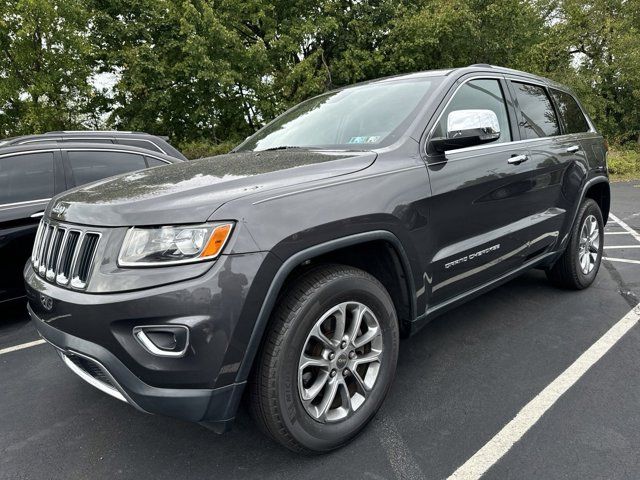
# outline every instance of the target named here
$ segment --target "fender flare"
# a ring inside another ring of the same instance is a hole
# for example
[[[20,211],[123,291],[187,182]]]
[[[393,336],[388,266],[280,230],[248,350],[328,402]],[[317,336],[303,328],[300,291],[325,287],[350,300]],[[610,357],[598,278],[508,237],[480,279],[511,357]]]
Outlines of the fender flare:
[[[562,240],[557,250],[559,255],[554,256],[553,262],[561,255],[565,248],[569,240],[569,234],[572,230],[575,224],[580,206],[586,197],[587,190],[593,186],[600,183],[605,183],[609,184],[609,180],[607,176],[599,175],[587,181],[582,187],[579,200],[573,210],[571,222],[567,231],[568,232]]]
[[[279,268],[270,285],[257,318],[242,361],[236,376],[236,382],[245,382],[248,378],[267,326],[278,295],[288,276],[295,268],[305,261],[324,254],[346,247],[377,240],[387,241],[392,244],[398,255],[408,283],[407,287],[410,295],[411,318],[415,317],[416,305],[414,284],[410,262],[404,248],[397,236],[388,230],[375,230],[342,237],[304,249],[288,258]]]

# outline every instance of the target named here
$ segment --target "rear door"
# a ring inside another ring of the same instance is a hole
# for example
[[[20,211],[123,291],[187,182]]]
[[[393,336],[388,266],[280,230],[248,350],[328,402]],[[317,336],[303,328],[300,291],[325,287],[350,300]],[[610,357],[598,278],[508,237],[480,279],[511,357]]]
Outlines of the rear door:
[[[528,146],[520,140],[515,111],[505,80],[502,76],[490,77],[468,78],[459,82],[453,94],[442,109],[431,131],[429,138],[442,137],[449,113],[456,110],[490,109],[497,115],[500,127],[500,139],[490,143],[447,151],[443,154],[434,154],[427,141],[429,175],[432,191],[430,214],[432,219],[431,238],[432,246],[426,250],[433,252],[430,305],[434,306],[479,287],[520,266],[519,255],[523,244],[517,232],[525,228],[537,211],[534,204],[530,202],[534,164],[528,161]]]
[[[529,242],[521,252],[523,261],[542,254],[556,246],[559,240],[560,233],[566,231],[566,222],[571,220],[570,216],[577,193],[583,181],[585,173],[585,154],[580,142],[572,135],[565,134],[564,127],[561,123],[547,87],[545,85],[528,80],[511,79],[509,84],[514,96],[518,114],[518,121],[521,137],[526,140],[530,154],[530,167],[535,170],[528,199],[531,210],[536,214],[536,219],[522,234],[522,239]]]
[[[580,145],[584,151],[584,157],[588,163],[588,169],[603,172],[605,171],[605,150],[602,136],[596,132],[578,102],[573,95],[565,91],[550,87],[549,91],[556,107],[563,131],[563,135],[565,135],[572,140],[572,145]],[[577,158],[577,160],[582,160],[582,158]]]
[[[0,257],[2,261],[2,275],[0,275],[0,302],[23,295],[23,283],[22,274],[23,268],[30,255],[37,227],[44,210],[51,197],[65,189],[64,177],[62,173],[59,149],[22,152],[0,155]]]

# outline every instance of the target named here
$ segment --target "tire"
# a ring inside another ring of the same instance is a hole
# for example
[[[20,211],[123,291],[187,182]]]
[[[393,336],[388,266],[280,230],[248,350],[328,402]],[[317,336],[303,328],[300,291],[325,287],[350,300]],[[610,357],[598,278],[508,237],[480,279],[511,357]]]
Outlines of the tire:
[[[563,288],[580,290],[586,288],[592,284],[598,272],[602,258],[604,239],[604,224],[601,211],[597,203],[592,199],[587,198],[580,207],[566,250],[551,268],[546,271],[548,279],[556,286]],[[581,264],[581,257],[583,261],[585,256],[581,256],[581,236],[590,225],[594,227],[593,233],[586,247],[589,251],[588,262]],[[597,245],[594,239],[597,232]],[[588,221],[589,225],[585,226]]]
[[[292,281],[283,293],[273,314],[250,383],[250,411],[261,429],[278,442],[293,451],[307,454],[327,452],[342,446],[358,435],[379,409],[390,388],[395,374],[399,344],[399,327],[393,303],[388,293],[379,281],[366,272],[349,266],[328,265],[315,268]],[[303,352],[313,359],[313,364],[301,369]],[[318,385],[325,385],[312,400],[302,401],[303,393],[311,398]],[[339,319],[345,319],[344,335],[340,336]],[[351,336],[361,312],[362,319],[359,330]],[[358,349],[354,346],[369,338],[373,340]],[[320,341],[320,331],[327,341]],[[377,357],[379,361],[369,361]]]

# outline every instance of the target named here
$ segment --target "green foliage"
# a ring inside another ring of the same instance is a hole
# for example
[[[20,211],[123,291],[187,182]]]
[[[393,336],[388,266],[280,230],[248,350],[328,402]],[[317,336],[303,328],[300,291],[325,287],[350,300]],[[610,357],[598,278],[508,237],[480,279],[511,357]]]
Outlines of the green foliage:
[[[242,139],[293,104],[324,91],[363,80],[419,70],[456,67],[477,63],[491,63],[538,73],[574,87],[599,128],[617,145],[640,140],[640,0],[317,0],[11,0],[0,1],[0,137],[62,128],[103,127],[139,130],[170,136],[173,142],[198,155],[225,149],[235,141]],[[114,87],[103,92],[92,79],[99,73],[116,75]]]
[[[608,156],[608,167],[610,175],[614,179],[636,179],[640,178],[640,148],[622,148],[618,147],[610,149]]]
[[[230,142],[216,143],[206,140],[192,140],[177,145],[177,148],[189,159],[195,159],[213,156],[228,153],[238,142]]]
[[[97,94],[87,81],[92,72],[93,65],[92,46],[87,40],[89,14],[81,0],[0,0],[0,86],[0,136],[13,135],[76,127],[83,120],[91,121],[91,114],[99,110],[99,102],[94,98]]]

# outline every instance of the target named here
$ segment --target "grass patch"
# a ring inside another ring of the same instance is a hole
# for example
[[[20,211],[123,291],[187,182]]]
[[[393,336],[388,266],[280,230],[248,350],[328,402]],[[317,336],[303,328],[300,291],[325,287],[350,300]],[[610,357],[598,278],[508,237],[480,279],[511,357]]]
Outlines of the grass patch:
[[[629,180],[635,180],[640,179],[640,149],[630,148],[613,147],[609,149],[608,160],[608,168],[612,181]]]

